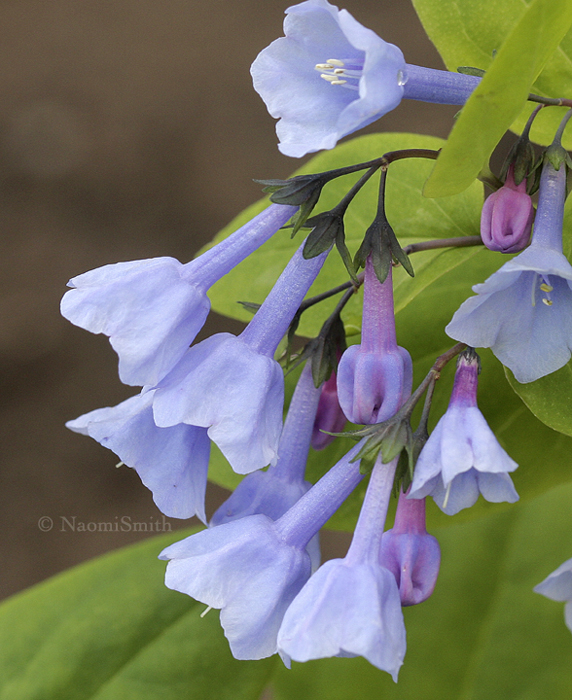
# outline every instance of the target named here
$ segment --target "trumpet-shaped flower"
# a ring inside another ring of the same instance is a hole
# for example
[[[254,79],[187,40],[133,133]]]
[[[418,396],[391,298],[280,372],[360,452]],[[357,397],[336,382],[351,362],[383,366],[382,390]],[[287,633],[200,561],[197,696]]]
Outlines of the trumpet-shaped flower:
[[[254,86],[266,104],[271,115],[279,120],[277,127],[281,153],[298,158],[310,152],[333,147],[340,138],[368,125],[396,107],[403,97],[446,104],[463,104],[479,82],[480,78],[407,65],[400,49],[384,41],[357,21],[345,10],[340,10],[325,0],[308,0],[285,10],[284,35],[260,53],[251,68]]]
[[[155,423],[163,428],[181,423],[208,428],[208,435],[216,443],[237,473],[247,474],[276,461],[278,444],[282,427],[282,415],[284,392],[284,382],[282,368],[273,358],[276,349],[297,309],[321,268],[328,252],[309,260],[303,258],[302,245],[289,263],[272,290],[246,329],[237,337],[227,333],[217,334],[191,347],[170,374],[159,384],[153,404]]]
[[[517,186],[514,179],[514,163],[509,168],[504,185],[486,199],[482,210],[481,223],[481,237],[485,245],[491,250],[506,253],[517,253],[524,249],[528,244],[530,238],[534,216],[534,208],[531,198],[526,191],[526,178]]]
[[[362,656],[375,666],[391,674],[395,682],[406,651],[405,630],[398,587],[394,575],[379,563],[379,548],[397,460],[384,466],[379,459],[373,471],[360,516],[348,554],[345,558],[327,561],[305,585],[287,610],[278,635],[278,650],[287,665],[293,660],[302,662],[312,659],[336,656]]]
[[[309,542],[360,481],[359,462],[350,463],[360,449],[358,444],[281,517],[275,521],[263,514],[251,515],[207,529],[170,546],[159,557],[170,560],[166,574],[166,586],[187,594],[211,607],[221,609],[221,622],[235,659],[260,659],[276,652],[276,637],[286,609],[310,576],[311,562],[307,549]]]
[[[338,396],[341,408],[349,420],[354,423],[371,424],[381,422],[393,416],[411,392],[412,374],[412,363],[409,353],[396,343],[391,269],[382,285],[377,278],[370,256],[367,257],[365,270],[361,344],[350,346],[344,353],[339,364],[337,384]]]
[[[94,333],[102,333],[109,336],[111,344],[119,357],[119,374],[122,381],[128,385],[154,386],[170,371],[181,358],[203,325],[210,309],[210,302],[205,293],[211,286],[272,236],[296,211],[296,207],[274,204],[221,242],[191,262],[184,264],[173,258],[165,257],[106,265],[72,278],[68,284],[72,289],[65,294],[61,303],[61,314],[76,325]]]
[[[204,428],[186,425],[177,425],[167,428],[158,428],[153,421],[152,401],[155,392],[151,390],[130,398],[116,406],[97,409],[65,424],[75,432],[88,435],[117,454],[124,464],[136,470],[145,486],[152,491],[154,500],[159,509],[168,517],[187,518],[196,515],[206,523],[204,505],[210,449],[210,441]]]
[[[276,649],[276,636],[286,609],[310,575],[310,558],[304,548],[290,545],[281,538],[274,521],[259,513],[202,531],[170,546],[161,553],[160,558],[169,560],[165,582],[168,587],[186,594],[213,608],[221,609],[220,619],[233,654],[236,659],[258,659],[272,655]]]
[[[534,587],[534,591],[543,595],[552,600],[559,602],[565,602],[565,623],[572,633],[572,559],[569,559],[548,576],[544,581]]]
[[[466,351],[459,358],[451,399],[446,413],[440,420],[422,450],[417,461],[409,498],[423,498],[430,495],[445,514],[452,515],[475,504],[480,492],[489,502],[518,501],[518,495],[507,472],[515,470],[518,466],[499,444],[478,408],[476,400],[478,367],[478,359],[473,351]]]
[[[528,383],[562,368],[570,360],[572,348],[572,267],[562,252],[562,232],[564,203],[566,195],[566,167],[562,164],[558,170],[547,160],[542,171],[538,207],[531,246],[506,263],[482,284],[474,285],[473,290],[478,295],[470,298],[461,305],[446,328],[448,336],[474,347],[489,347],[498,359],[512,370],[517,381]]]
[[[380,551],[380,563],[394,574],[398,586],[402,605],[407,606],[419,604],[431,596],[435,586],[440,566],[440,548],[437,539],[427,533],[425,525],[425,499],[408,499],[400,492],[395,521],[393,528],[383,533]]]

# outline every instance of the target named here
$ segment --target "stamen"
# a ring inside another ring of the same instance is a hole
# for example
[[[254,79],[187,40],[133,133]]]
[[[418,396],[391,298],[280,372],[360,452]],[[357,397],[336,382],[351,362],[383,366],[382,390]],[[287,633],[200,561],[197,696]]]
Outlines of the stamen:
[[[552,300],[551,300],[547,298],[543,298],[542,301],[545,305],[550,306],[554,305],[553,304]]]
[[[120,468],[120,467],[124,466],[125,463],[122,461],[118,462],[115,466],[116,468]]]
[[[535,303],[536,283],[538,275],[537,273],[534,273],[533,277],[532,290],[532,299],[531,297],[532,306],[535,307]]]
[[[212,606],[208,606],[200,615],[201,618],[204,618],[209,611],[213,609]]]
[[[548,293],[552,291],[553,291],[554,288],[550,285],[546,283],[541,283],[540,285],[540,289],[544,292]]]
[[[452,484],[452,480],[451,480],[448,485],[446,491],[445,497],[442,508],[445,509],[447,506],[450,495]]]
[[[340,67],[340,68],[344,66],[345,64],[342,60],[333,58],[335,59],[327,59],[327,62],[333,66]]]
[[[320,71],[331,70],[335,67],[334,66],[328,63],[319,63],[315,65],[315,70]]]
[[[325,80],[329,82],[335,82],[337,79],[337,77],[333,75],[323,74],[321,74],[320,77]]]
[[[330,81],[330,84],[333,85],[342,85],[348,82],[345,80],[333,80],[335,81]]]

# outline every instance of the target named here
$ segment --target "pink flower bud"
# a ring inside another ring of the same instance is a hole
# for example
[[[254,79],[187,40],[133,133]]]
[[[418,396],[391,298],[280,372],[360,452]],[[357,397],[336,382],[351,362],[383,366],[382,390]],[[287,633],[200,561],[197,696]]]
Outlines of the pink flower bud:
[[[524,249],[528,244],[530,238],[534,216],[534,209],[531,198],[526,192],[526,179],[517,186],[514,180],[514,165],[510,165],[505,183],[500,189],[488,197],[483,206],[481,220],[481,237],[485,246],[491,250],[506,253],[515,253]]]
[[[431,596],[435,586],[440,566],[440,548],[436,538],[428,534],[425,528],[425,500],[409,500],[400,492],[395,521],[393,529],[384,532],[381,540],[380,563],[394,574],[399,589],[402,607],[419,604]]]
[[[339,404],[337,390],[337,377],[335,372],[332,372],[330,378],[322,385],[313,431],[311,442],[313,449],[317,450],[321,450],[328,446],[335,438],[327,433],[334,433],[341,432],[346,424],[347,420]]]

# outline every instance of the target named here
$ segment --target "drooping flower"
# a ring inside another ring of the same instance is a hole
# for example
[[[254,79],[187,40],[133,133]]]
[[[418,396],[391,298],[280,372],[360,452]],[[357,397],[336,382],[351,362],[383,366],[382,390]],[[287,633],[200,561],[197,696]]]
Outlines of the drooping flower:
[[[286,609],[310,576],[311,564],[307,548],[309,542],[360,481],[359,462],[351,462],[359,450],[358,444],[285,513],[276,521],[262,514],[251,515],[207,529],[170,546],[161,553],[160,558],[170,560],[166,574],[166,586],[187,594],[211,607],[221,609],[221,622],[233,654],[237,659],[260,659],[276,652],[276,637]]]
[[[228,333],[217,334],[191,347],[173,370],[160,382],[153,403],[154,416],[157,426],[168,427],[181,423],[208,428],[208,435],[216,443],[237,473],[246,474],[275,462],[282,425],[284,382],[282,369],[274,359],[275,352],[301,302],[323,265],[327,252],[309,260],[303,259],[302,244],[245,330],[238,337]]]
[[[489,348],[502,363],[511,369],[517,381],[523,383],[532,382],[561,368],[570,360],[572,348],[572,267],[562,252],[562,232],[564,204],[566,196],[566,168],[563,162],[557,170],[548,159],[542,171],[538,205],[531,245],[516,257],[506,263],[483,283],[472,287],[477,295],[466,300],[456,312],[445,330],[449,336],[472,346]]]
[[[72,278],[68,284],[72,289],[65,294],[61,303],[61,312],[64,317],[81,328],[109,336],[111,344],[119,357],[119,374],[122,381],[127,385],[154,386],[170,371],[181,358],[203,325],[210,309],[210,302],[205,293],[211,286],[271,237],[296,211],[296,207],[273,204],[226,239],[189,263],[183,264],[173,258],[165,257],[106,265]]]
[[[314,450],[322,450],[336,438],[332,435],[326,433],[337,433],[342,431],[347,421],[347,419],[340,406],[337,391],[337,374],[333,370],[328,380],[323,383],[321,391],[313,429],[311,444]]]
[[[170,560],[167,569],[165,583],[170,588],[186,594],[213,608],[221,609],[220,619],[233,654],[236,659],[258,659],[272,655],[276,649],[276,636],[286,608],[310,575],[310,558],[304,547],[291,546],[281,538],[274,521],[259,513],[202,531],[168,547],[161,553],[160,558]]]
[[[66,426],[75,432],[88,435],[115,453],[124,464],[136,470],[145,486],[152,491],[154,500],[159,509],[168,517],[189,518],[196,515],[206,523],[204,504],[210,449],[210,442],[205,428],[181,424],[166,428],[159,428],[154,423],[152,405],[154,390],[144,391],[140,394],[130,398],[116,406],[97,409],[68,422]]]
[[[314,419],[321,391],[315,387],[312,375],[311,362],[307,362],[303,370],[293,395],[278,446],[278,458],[276,464],[271,466],[265,471],[257,471],[247,475],[236,488],[229,498],[217,509],[210,522],[211,526],[215,526],[250,515],[263,514],[275,521],[291,508],[313,485],[304,479],[305,470],[313,428]],[[312,562],[312,570],[318,569],[320,561],[319,539],[317,534],[309,543],[308,549]]]
[[[251,68],[255,90],[260,94],[272,116],[280,119],[277,125],[279,148],[285,155],[299,157],[317,150],[333,148],[339,139],[371,123],[396,107],[403,97],[445,104],[463,104],[479,82],[480,78],[424,68],[407,64],[399,48],[384,41],[357,21],[345,10],[340,10],[325,0],[308,0],[287,9],[284,25],[285,36],[275,41],[258,55]]]
[[[485,246],[491,250],[506,253],[518,253],[527,246],[530,239],[534,217],[534,207],[530,196],[526,191],[526,178],[519,185],[515,184],[513,164],[508,169],[506,180],[502,187],[487,198],[482,209],[481,222],[481,237]]]
[[[409,353],[396,343],[391,269],[382,285],[377,278],[370,256],[367,257],[365,270],[361,344],[351,346],[344,352],[338,368],[337,383],[338,396],[341,408],[351,422],[365,424],[381,422],[393,416],[410,394],[412,381],[412,363]]]
[[[543,595],[552,600],[559,602],[565,602],[565,623],[572,633],[572,559],[569,559],[548,576],[544,581],[534,587],[534,591]]]
[[[293,660],[302,662],[314,659],[335,656],[362,656],[375,666],[391,674],[395,682],[406,651],[406,637],[398,587],[394,575],[379,563],[379,548],[397,460],[384,465],[379,458],[374,468],[350,548],[345,558],[327,561],[306,584],[287,609],[278,636],[278,650],[287,665]]]
[[[407,499],[401,490],[399,497],[394,527],[382,534],[380,553],[380,563],[394,574],[398,586],[402,605],[407,606],[419,604],[431,596],[435,586],[440,566],[440,548],[437,539],[427,533],[425,523],[425,499]]]
[[[408,498],[423,498],[430,495],[445,514],[452,515],[475,504],[480,492],[487,501],[495,503],[505,501],[512,503],[519,499],[508,473],[514,471],[518,466],[501,447],[477,406],[477,382],[479,363],[477,355],[471,349],[460,355],[450,402],[446,413],[440,420],[422,450],[416,463],[414,476]]]

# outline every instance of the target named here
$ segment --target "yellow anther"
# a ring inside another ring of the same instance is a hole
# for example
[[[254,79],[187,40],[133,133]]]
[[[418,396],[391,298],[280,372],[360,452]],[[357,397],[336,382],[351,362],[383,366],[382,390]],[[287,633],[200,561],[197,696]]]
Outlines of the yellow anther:
[[[545,305],[550,306],[554,305],[553,304],[552,300],[545,298],[543,298],[542,301]]]
[[[328,64],[330,63],[320,63],[315,65],[315,70],[320,71],[328,70],[332,70],[335,66]]]
[[[342,85],[348,82],[345,80],[334,80],[329,83],[332,85]]]
[[[337,79],[335,76],[326,74],[321,74],[320,77],[325,80],[331,83],[335,82]]]
[[[544,292],[548,293],[552,291],[553,291],[553,287],[548,284],[544,283],[540,284],[540,289]]]
[[[328,64],[331,64],[332,66],[339,67],[344,67],[344,62],[338,59],[334,59],[327,59]]]
[[[341,75],[345,73],[345,70],[341,68],[338,68],[333,71],[335,75]]]

